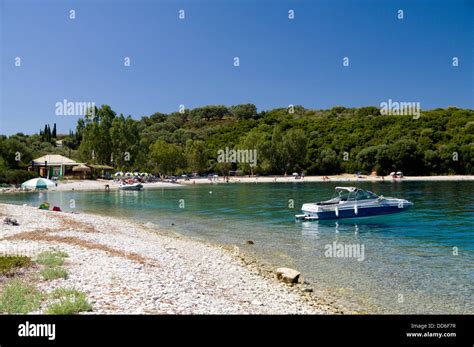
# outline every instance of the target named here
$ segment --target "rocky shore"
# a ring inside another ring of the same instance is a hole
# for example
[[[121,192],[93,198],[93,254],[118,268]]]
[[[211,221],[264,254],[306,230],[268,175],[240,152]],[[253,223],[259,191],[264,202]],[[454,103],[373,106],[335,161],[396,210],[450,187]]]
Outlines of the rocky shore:
[[[6,217],[16,219],[20,226],[0,224],[0,254],[21,254],[33,257],[40,252],[51,248],[68,253],[64,266],[68,273],[68,277],[48,281],[32,277],[38,287],[45,292],[50,292],[57,288],[74,288],[85,293],[93,306],[92,314],[118,314],[122,313],[143,314],[308,314],[349,313],[321,295],[307,284],[289,284],[277,280],[274,271],[259,265],[258,261],[242,254],[238,247],[223,247],[194,240],[163,230],[159,230],[152,224],[139,224],[121,219],[82,214],[73,214],[39,210],[33,207],[0,204],[0,221]],[[0,281],[0,290],[5,281]],[[36,313],[44,313],[43,308]]]

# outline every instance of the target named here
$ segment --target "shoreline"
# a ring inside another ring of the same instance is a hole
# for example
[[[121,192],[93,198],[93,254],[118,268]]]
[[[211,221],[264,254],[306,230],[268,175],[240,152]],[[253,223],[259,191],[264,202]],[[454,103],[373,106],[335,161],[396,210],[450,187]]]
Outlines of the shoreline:
[[[191,179],[187,181],[183,179],[178,179],[177,183],[163,182],[143,183],[144,189],[177,188],[190,185],[201,184],[225,184],[248,183],[312,183],[316,182],[325,183],[335,182],[348,183],[360,183],[369,182],[390,183],[413,182],[454,181],[474,181],[474,175],[456,175],[434,176],[406,176],[402,178],[393,178],[390,176],[362,176],[359,178],[349,174],[343,174],[339,175],[321,176],[307,176],[303,178],[297,179],[291,176],[267,176],[245,177],[229,177],[229,182],[226,182],[222,176],[212,181],[206,178]],[[111,192],[119,190],[119,184],[113,181],[100,179],[98,180],[73,180],[65,182],[59,182],[57,187],[47,190],[51,191],[106,191],[106,185],[108,185]],[[27,192],[15,187],[7,187],[5,188],[0,188],[0,193]]]
[[[371,182],[390,183],[392,182],[397,183],[401,182],[424,181],[430,182],[435,181],[474,181],[474,175],[454,175],[432,176],[405,176],[401,178],[393,178],[390,176],[378,176],[364,175],[357,177],[352,174],[343,174],[339,175],[319,176],[306,176],[303,178],[296,179],[292,176],[267,176],[245,177],[230,177],[229,182],[225,182],[224,178],[220,176],[214,181],[202,178],[188,181],[178,180],[180,184],[190,185],[197,184],[210,184],[245,183],[294,183],[317,182],[325,183],[332,182],[349,182],[356,183]]]
[[[40,210],[36,208],[23,205],[0,204],[0,216],[16,218],[21,226],[2,225],[0,253],[26,254],[33,257],[45,249],[52,248],[69,253],[65,266],[69,274],[68,279],[35,280],[42,291],[49,292],[60,287],[74,288],[85,292],[93,304],[92,314],[138,313],[143,314],[352,314],[357,312],[348,310],[307,282],[291,285],[276,281],[274,270],[254,257],[241,252],[238,246],[222,246],[198,240],[158,228],[150,223],[136,223],[129,220],[88,214],[73,214]]]

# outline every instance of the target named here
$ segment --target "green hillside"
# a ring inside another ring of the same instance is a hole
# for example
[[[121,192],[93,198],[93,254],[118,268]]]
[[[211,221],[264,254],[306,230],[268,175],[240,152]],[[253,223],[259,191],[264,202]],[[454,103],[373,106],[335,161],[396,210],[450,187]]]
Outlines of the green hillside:
[[[225,173],[229,170],[239,169],[246,173],[279,175],[296,171],[311,175],[363,172],[368,173],[375,170],[380,174],[386,174],[392,171],[402,171],[408,175],[474,174],[474,110],[453,108],[422,111],[420,117],[393,115],[381,115],[377,107],[348,108],[337,107],[327,110],[312,110],[297,106],[292,109],[282,108],[258,112],[254,105],[248,104],[229,107],[219,105],[209,106],[167,114],[157,113],[139,120],[117,114],[107,105],[91,110],[89,115],[79,120],[76,129],[67,136],[52,134],[48,126],[38,134],[28,136],[21,134],[0,138],[0,166],[4,182],[9,170],[24,169],[33,158],[48,153],[58,153],[84,162],[111,165],[121,170],[136,170],[165,174],[178,174],[186,172],[210,172]],[[257,164],[252,168],[249,163],[227,163],[218,161],[218,151],[227,149],[257,150]],[[63,139],[63,147],[55,147],[55,139]],[[20,160],[14,156],[21,152]]]

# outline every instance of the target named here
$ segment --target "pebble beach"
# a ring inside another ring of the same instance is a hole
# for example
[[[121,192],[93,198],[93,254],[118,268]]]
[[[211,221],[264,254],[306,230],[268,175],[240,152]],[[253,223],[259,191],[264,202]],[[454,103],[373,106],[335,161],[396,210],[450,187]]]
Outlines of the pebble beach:
[[[242,253],[237,245],[233,247],[220,246],[196,240],[165,230],[160,230],[150,223],[136,223],[124,219],[85,214],[75,214],[40,210],[30,206],[0,204],[0,216],[2,220],[6,217],[14,218],[19,221],[19,226],[0,224],[0,254],[23,254],[34,258],[39,252],[50,249],[60,250],[68,254],[64,266],[68,272],[68,277],[47,281],[32,275],[30,279],[44,292],[50,292],[59,287],[72,288],[85,292],[93,308],[90,314],[316,314],[349,313],[332,301],[318,294],[318,290],[307,283],[289,284],[278,281],[273,270],[267,268]],[[0,282],[0,290],[5,281],[3,278]],[[43,308],[34,313],[44,313]]]

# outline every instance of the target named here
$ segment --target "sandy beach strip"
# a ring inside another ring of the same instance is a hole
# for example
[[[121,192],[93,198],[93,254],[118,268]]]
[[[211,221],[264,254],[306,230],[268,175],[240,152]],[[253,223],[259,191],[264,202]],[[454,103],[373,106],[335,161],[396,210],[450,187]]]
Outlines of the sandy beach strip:
[[[118,190],[120,185],[119,183],[111,180],[74,180],[59,182],[56,188],[48,189],[51,191],[105,191],[107,184],[110,190]],[[143,184],[146,189],[163,188],[170,188],[180,186],[176,183],[162,182],[154,182],[152,183],[145,183]]]
[[[44,280],[37,278],[35,284],[46,293],[60,287],[73,288],[85,292],[93,307],[92,313],[117,314],[122,313],[145,314],[306,314],[351,313],[330,300],[319,294],[316,288],[312,293],[307,292],[308,284],[289,285],[279,282],[271,271],[264,269],[241,254],[238,247],[230,248],[222,247],[187,238],[165,230],[158,230],[154,225],[135,223],[126,220],[93,215],[44,211],[28,206],[0,204],[0,218],[9,217],[17,219],[21,226],[0,224],[0,254],[23,254],[33,257],[40,252],[51,248],[69,253],[64,266],[69,274],[67,279]]]
[[[104,191],[108,190],[113,191],[119,190],[120,183],[110,180],[98,179],[96,180],[70,180],[62,181],[58,182],[56,187],[50,188],[49,187],[48,191]],[[177,183],[163,182],[154,182],[150,183],[143,183],[144,189],[176,188],[181,186],[183,186]],[[0,188],[0,193],[25,192],[29,192],[13,186],[8,187]]]
[[[352,183],[375,182],[399,182],[422,181],[474,181],[474,175],[457,175],[435,176],[405,176],[402,178],[393,178],[390,176],[378,176],[364,175],[357,177],[352,174],[343,174],[339,175],[319,176],[308,176],[296,178],[292,176],[278,176],[234,177],[229,177],[229,183],[223,178],[225,177],[220,176],[212,181],[206,178],[192,179],[187,181],[183,180],[177,180],[181,184],[209,184],[232,183],[294,183],[317,182],[348,182]]]
[[[349,183],[353,184],[367,182],[391,182],[396,183],[418,181],[418,182],[427,181],[431,182],[436,181],[474,181],[474,175],[425,176],[406,176],[402,178],[393,178],[390,176],[363,176],[359,177],[349,174],[340,174],[342,175],[320,176],[307,176],[296,179],[292,176],[281,176],[229,177],[228,182],[222,175],[212,180],[205,177],[187,180],[178,179],[176,183],[166,182],[161,182],[143,183],[143,189],[179,188],[184,185],[205,184],[221,184],[244,183],[281,183],[334,182]],[[113,191],[119,189],[119,183],[109,180],[97,179],[99,180],[74,180],[58,182],[57,187],[48,189],[51,191],[105,191],[107,185],[109,190]],[[0,193],[9,193],[22,191],[21,189],[12,187],[0,188]]]

